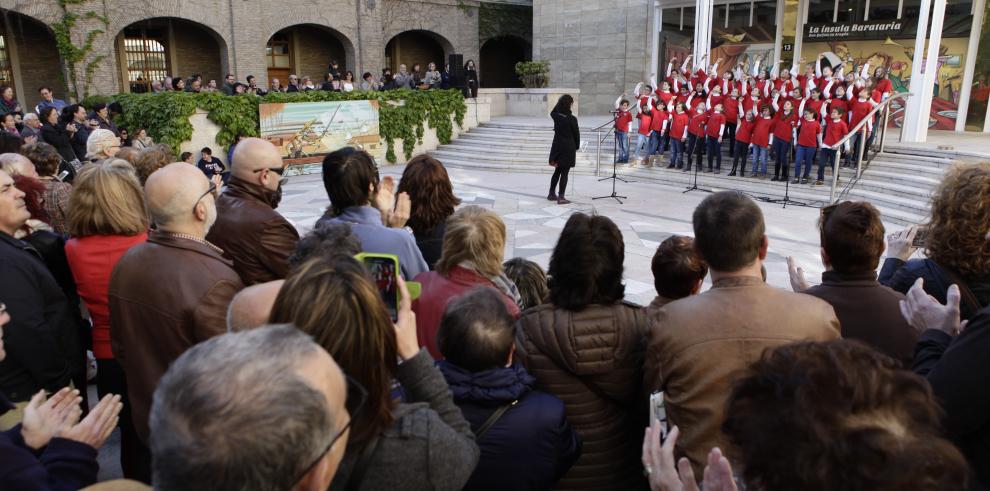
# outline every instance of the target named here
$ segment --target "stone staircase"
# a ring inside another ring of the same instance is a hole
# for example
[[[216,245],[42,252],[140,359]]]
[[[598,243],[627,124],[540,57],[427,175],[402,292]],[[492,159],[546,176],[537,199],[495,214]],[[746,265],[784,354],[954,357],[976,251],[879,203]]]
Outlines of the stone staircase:
[[[873,203],[881,212],[886,222],[899,225],[920,224],[928,214],[930,196],[945,169],[954,162],[950,152],[922,152],[905,149],[894,149],[877,156],[851,189],[842,195],[843,200],[864,200]],[[505,123],[495,119],[460,135],[455,141],[429,153],[449,167],[518,173],[522,175],[534,173],[549,174],[554,170],[546,163],[553,133],[548,120],[521,121],[516,118]],[[727,177],[732,161],[728,156],[728,145],[723,142],[722,174],[698,173],[698,186],[706,189],[742,191],[758,199],[782,199],[787,192],[789,199],[819,207],[828,204],[832,171],[826,169],[826,186],[792,185],[747,177]],[[668,153],[659,167],[649,167],[638,165],[619,165],[618,174],[639,182],[649,182],[676,187],[687,187],[693,182],[694,174],[666,168]],[[584,130],[581,136],[584,146],[577,156],[577,165],[571,173],[586,175],[595,175],[598,149],[597,133]],[[600,176],[610,175],[614,141],[610,136],[602,143]],[[838,194],[855,178],[852,170],[840,168]],[[813,179],[817,171],[817,163],[812,170]],[[772,174],[773,161],[767,165]]]

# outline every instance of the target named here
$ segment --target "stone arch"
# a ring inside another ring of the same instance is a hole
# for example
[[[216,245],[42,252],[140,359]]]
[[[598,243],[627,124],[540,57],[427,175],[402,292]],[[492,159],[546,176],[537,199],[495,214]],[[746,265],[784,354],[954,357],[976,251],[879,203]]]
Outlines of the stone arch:
[[[360,81],[357,64],[355,48],[349,37],[338,30],[323,24],[311,23],[298,23],[283,26],[272,32],[266,41],[265,64],[268,70],[268,83],[275,76],[285,85],[288,73],[311,77],[317,86],[322,82],[332,60],[337,60],[341,74],[348,70],[355,72],[354,79]],[[284,56],[276,53],[281,45],[288,51]],[[288,58],[287,63],[280,63],[280,55]]]
[[[212,27],[199,22],[179,17],[166,16],[141,19],[120,28],[114,39],[114,48],[122,81],[121,86],[124,91],[135,91],[148,90],[152,80],[168,76],[187,78],[193,74],[201,74],[205,86],[211,79],[222,85],[225,73],[229,70],[227,41],[225,37]]]
[[[385,64],[395,72],[400,64],[406,64],[411,72],[412,65],[418,63],[422,65],[422,70],[425,72],[428,62],[435,62],[439,68],[442,68],[449,54],[455,53],[453,44],[445,37],[435,32],[426,30],[405,30],[391,37],[385,46]]]
[[[532,60],[532,47],[525,39],[512,35],[505,35],[488,39],[481,46],[478,65],[480,82],[480,88],[516,88],[523,86],[514,70],[516,62]]]
[[[43,85],[52,87],[57,98],[68,99],[64,83],[60,58],[53,33],[46,22],[35,16],[20,12],[3,9],[0,12],[0,36],[3,36],[3,48],[0,53],[0,85],[14,86],[16,100],[21,101],[23,112],[31,112],[34,105],[41,101],[37,89]]]

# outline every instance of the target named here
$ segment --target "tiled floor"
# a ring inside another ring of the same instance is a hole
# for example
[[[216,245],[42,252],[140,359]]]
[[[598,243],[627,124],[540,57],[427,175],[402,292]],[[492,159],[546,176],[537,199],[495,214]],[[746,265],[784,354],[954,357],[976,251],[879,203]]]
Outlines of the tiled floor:
[[[575,212],[596,213],[612,218],[622,231],[626,246],[625,271],[627,299],[639,303],[648,303],[654,295],[650,263],[658,242],[673,234],[692,234],[691,217],[694,208],[708,194],[697,191],[684,194],[683,189],[652,183],[618,183],[618,192],[630,197],[621,205],[613,199],[593,200],[594,196],[608,195],[611,191],[610,182],[599,182],[588,176],[572,176],[567,197],[575,203],[561,207],[546,200],[549,176],[523,174],[515,175],[449,168],[455,192],[464,202],[492,208],[501,215],[507,226],[508,236],[505,258],[526,257],[546,267],[560,232],[570,214]],[[766,262],[769,283],[789,289],[785,257],[794,256],[809,274],[809,280],[817,284],[821,270],[816,225],[819,209],[758,203],[765,214],[771,249]],[[293,177],[285,187],[283,201],[278,210],[305,233],[329,205],[319,175]],[[401,176],[402,166],[391,166],[382,169],[383,175]]]

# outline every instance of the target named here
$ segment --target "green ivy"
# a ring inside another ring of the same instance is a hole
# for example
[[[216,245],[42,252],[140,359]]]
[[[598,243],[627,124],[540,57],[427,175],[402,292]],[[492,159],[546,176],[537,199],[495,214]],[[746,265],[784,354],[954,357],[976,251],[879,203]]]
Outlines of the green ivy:
[[[411,159],[414,146],[422,141],[426,123],[435,130],[441,143],[451,142],[453,128],[451,117],[460,126],[466,113],[466,105],[460,90],[441,90],[419,91],[404,89],[381,92],[357,91],[346,93],[318,91],[290,93],[272,93],[262,97],[252,95],[228,96],[217,93],[204,93],[200,94],[168,92],[153,94],[139,94],[123,93],[112,97],[98,96],[83,99],[82,104],[87,107],[98,102],[117,101],[122,107],[124,113],[117,118],[117,124],[132,131],[143,127],[155,141],[169,145],[177,153],[182,142],[190,140],[192,136],[192,127],[188,120],[198,107],[208,112],[208,118],[221,128],[216,141],[225,147],[232,143],[237,135],[257,136],[259,132],[258,103],[320,102],[358,100],[376,100],[380,104],[379,119],[380,135],[386,140],[386,160],[393,163],[397,161],[393,143],[396,139],[402,140],[405,157]]]
[[[79,64],[85,61],[92,52],[95,39],[106,31],[100,29],[96,29],[86,32],[83,44],[78,47],[72,40],[75,27],[79,19],[94,19],[100,21],[104,26],[109,27],[109,19],[93,11],[88,11],[81,15],[69,11],[69,6],[85,4],[88,0],[58,0],[58,4],[62,12],[62,17],[51,26],[64,70],[67,76],[66,85],[75,100],[79,100],[87,96],[87,93],[80,93],[78,84],[79,76]],[[93,75],[101,62],[105,59],[105,55],[99,55],[89,60],[82,69],[85,86],[84,92],[87,91],[92,82]]]

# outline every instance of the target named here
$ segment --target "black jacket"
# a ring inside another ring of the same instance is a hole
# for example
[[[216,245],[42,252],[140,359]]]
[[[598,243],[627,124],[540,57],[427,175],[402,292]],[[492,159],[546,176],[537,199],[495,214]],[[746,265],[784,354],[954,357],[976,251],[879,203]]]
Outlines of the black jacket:
[[[924,278],[924,291],[936,298],[940,303],[945,304],[948,287],[953,283],[950,278],[936,262],[930,259],[912,259],[906,262],[896,258],[887,258],[883,264],[878,279],[880,283],[898,292],[906,294],[918,278]],[[990,279],[966,280],[966,285],[976,298],[979,308],[972,307],[963,299],[960,306],[962,319],[969,319],[980,309],[990,304]]]
[[[554,123],[554,136],[549,157],[549,161],[563,167],[574,167],[576,164],[576,152],[580,144],[580,133],[577,120],[569,111],[567,114],[554,111],[550,115]]]
[[[431,271],[435,269],[435,266],[441,256],[443,239],[445,232],[445,223],[441,222],[432,230],[423,232],[413,229],[415,239],[418,247]]]
[[[87,161],[87,141],[91,131],[87,121],[83,123],[75,123],[75,125],[78,129],[71,137],[71,144],[77,158],[81,161]]]
[[[43,141],[53,146],[65,161],[71,161],[77,158],[72,144],[70,135],[63,125],[51,125],[46,123],[42,126],[41,131]]]
[[[5,359],[0,362],[0,391],[15,402],[25,401],[42,388],[53,392],[68,385],[79,365],[76,359],[81,350],[76,321],[64,293],[35,250],[26,243],[0,232],[0,300],[6,304],[11,320],[4,329]]]
[[[944,411],[944,426],[948,437],[961,451],[969,463],[975,478],[968,488],[972,491],[990,490],[990,398],[986,395],[990,380],[990,308],[984,308],[971,318],[964,331],[954,339],[942,331],[930,329],[922,333],[917,344],[913,369],[917,373],[926,377]]]
[[[536,380],[519,364],[473,373],[441,360],[437,365],[450,387],[454,400],[471,426],[472,432],[476,433],[500,406],[518,401],[499,418],[477,442],[481,450],[481,459],[463,490],[547,490],[570,469],[581,453],[581,439],[567,421],[563,402],[553,395],[531,389]]]

